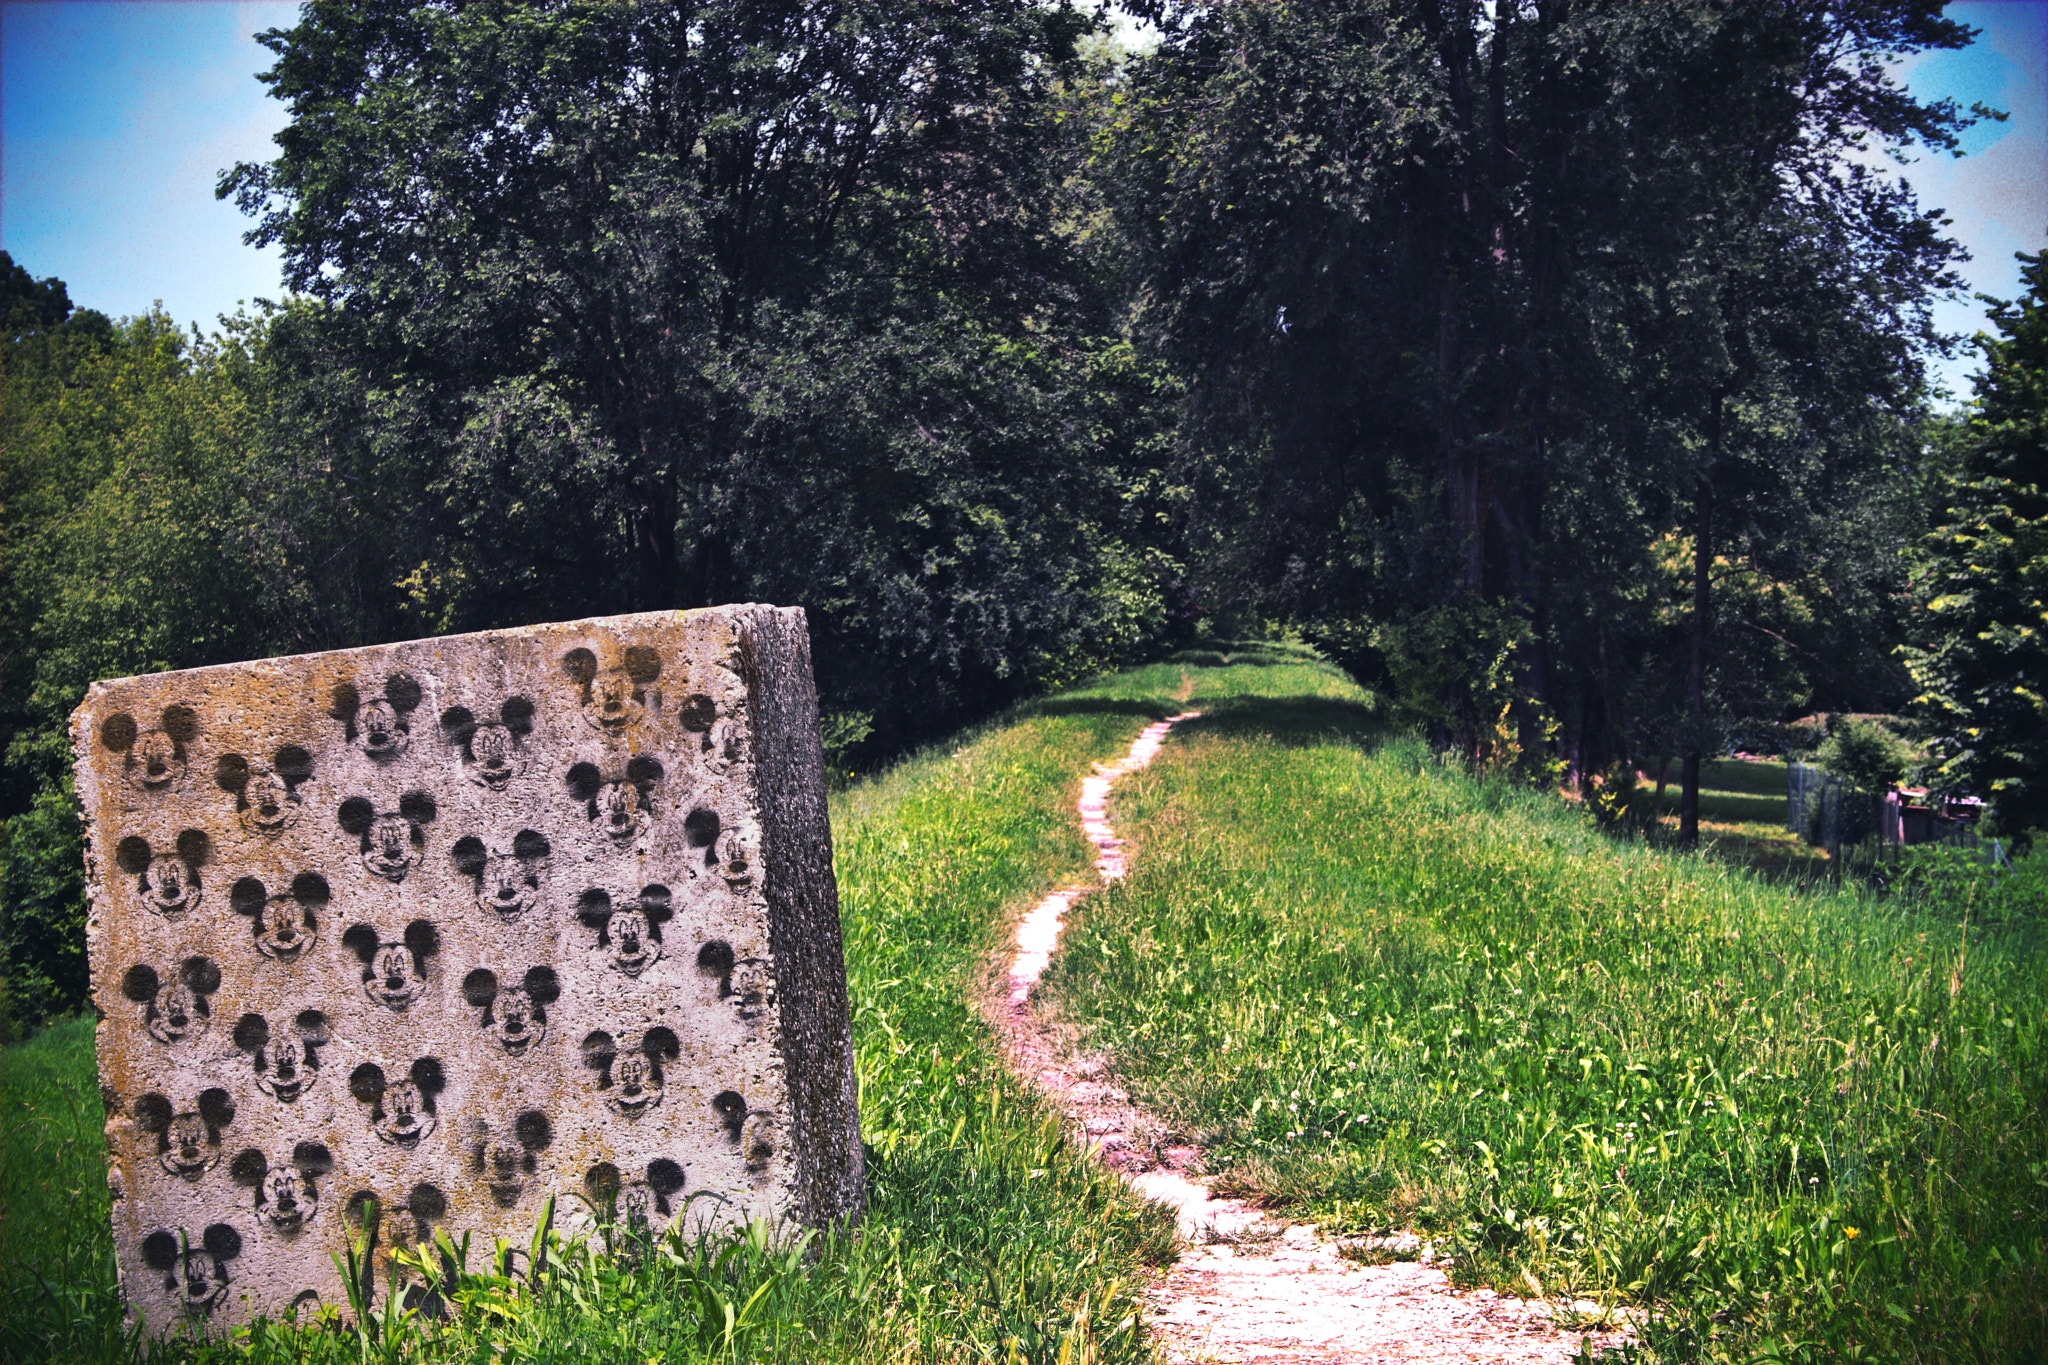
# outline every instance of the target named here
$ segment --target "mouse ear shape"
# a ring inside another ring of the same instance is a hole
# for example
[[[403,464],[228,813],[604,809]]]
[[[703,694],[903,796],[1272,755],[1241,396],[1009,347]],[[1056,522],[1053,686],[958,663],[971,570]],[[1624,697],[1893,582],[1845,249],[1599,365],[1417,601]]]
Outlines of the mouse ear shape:
[[[361,961],[366,965],[370,964],[375,958],[380,942],[376,928],[366,924],[357,924],[349,927],[342,936],[342,943]]]
[[[610,1033],[599,1030],[587,1034],[581,1044],[582,1059],[587,1068],[597,1070],[609,1066],[616,1056],[617,1048]]]
[[[440,944],[438,932],[430,920],[416,919],[408,924],[404,932],[404,943],[417,959],[438,954]]]
[[[203,1245],[207,1253],[217,1260],[229,1260],[238,1256],[242,1247],[242,1238],[234,1228],[224,1223],[215,1223],[207,1227],[203,1234]]]
[[[267,1020],[260,1014],[250,1012],[241,1016],[234,1028],[232,1037],[237,1049],[254,1054],[268,1044],[270,1035]]]
[[[705,975],[715,977],[729,977],[735,965],[735,955],[729,944],[721,940],[712,940],[705,943],[699,950],[696,961],[697,969]]]
[[[322,1143],[311,1141],[301,1141],[294,1146],[292,1164],[307,1176],[319,1176],[327,1174],[333,1167],[333,1160],[330,1150]]]
[[[422,697],[421,685],[411,675],[401,672],[389,675],[385,681],[384,698],[394,711],[402,715],[407,714],[417,708]]]
[[[138,1097],[133,1103],[131,1111],[138,1126],[147,1131],[161,1134],[168,1128],[173,1116],[173,1109],[167,1098],[157,1092],[148,1092]]]
[[[597,669],[597,660],[592,651],[586,648],[578,647],[563,654],[562,665],[565,673],[575,682],[588,686],[595,677]]]
[[[439,725],[444,735],[450,742],[461,743],[471,738],[477,727],[475,717],[466,707],[455,706],[443,710],[439,718]]]
[[[190,989],[202,995],[211,995],[219,989],[222,979],[219,967],[209,958],[202,956],[194,956],[186,958],[181,965],[181,976]]]
[[[594,799],[603,786],[602,778],[599,770],[595,764],[585,761],[571,765],[564,777],[569,793],[578,801],[588,801]]]
[[[131,967],[123,976],[121,982],[121,992],[127,998],[139,1004],[154,1001],[160,987],[160,981],[154,969],[146,964],[138,964]]]
[[[447,1205],[445,1196],[439,1188],[431,1184],[422,1182],[415,1185],[410,1192],[405,1207],[416,1219],[432,1221],[445,1216]]]
[[[644,685],[652,682],[658,678],[663,667],[659,654],[655,649],[645,646],[629,646],[623,651],[622,662],[624,670],[631,681],[638,685]]]
[[[553,968],[546,966],[535,966],[525,973],[523,984],[529,996],[537,1005],[544,1006],[554,1003],[560,996],[561,990],[558,977]]]
[[[664,776],[665,770],[658,759],[650,755],[637,755],[630,759],[626,767],[626,779],[644,790],[659,783]]]
[[[222,789],[240,796],[244,791],[250,776],[249,762],[242,755],[230,753],[220,756],[216,762],[215,775],[216,782]]]
[[[232,1182],[247,1188],[252,1188],[260,1184],[268,1172],[267,1158],[259,1149],[248,1148],[237,1154],[230,1163],[229,1172]]]
[[[498,983],[496,974],[485,968],[479,968],[470,972],[464,979],[461,986],[461,993],[468,1004],[474,1007],[488,1007],[498,992]]]
[[[338,823],[347,832],[360,837],[369,830],[376,817],[375,805],[367,798],[362,796],[353,796],[343,801],[337,811]]]
[[[178,745],[189,743],[198,736],[198,717],[193,708],[182,704],[173,704],[166,707],[161,714],[160,724],[163,732]]]
[[[190,865],[197,866],[203,864],[208,860],[211,850],[211,841],[203,831],[196,829],[186,829],[177,834],[176,847],[180,859]]]
[[[482,839],[472,834],[458,839],[450,849],[451,861],[458,872],[467,876],[476,876],[484,872],[488,859],[486,847]]]
[[[708,732],[716,718],[716,708],[711,696],[699,693],[694,693],[685,697],[678,711],[678,721],[686,731],[700,733]]]
[[[278,748],[273,757],[273,769],[277,776],[288,783],[295,784],[310,779],[313,771],[313,761],[311,753],[303,747],[295,744],[287,744]]]
[[[738,1128],[746,1113],[746,1105],[742,1096],[736,1091],[727,1090],[719,1093],[712,1101],[713,1109],[719,1113],[727,1128],[736,1135]]]
[[[167,1272],[176,1266],[180,1252],[178,1236],[168,1231],[159,1229],[145,1237],[141,1245],[141,1253],[144,1263],[154,1270]]]
[[[709,848],[715,845],[720,829],[720,821],[716,811],[701,807],[690,811],[684,820],[684,830],[689,843],[694,847]]]
[[[610,894],[601,888],[589,888],[578,897],[578,916],[587,925],[601,929],[606,925],[613,912]]]
[[[425,1096],[438,1095],[445,1087],[445,1074],[439,1059],[430,1056],[416,1059],[408,1071],[414,1085]]]
[[[292,895],[301,905],[309,908],[327,904],[331,897],[330,885],[318,872],[301,872],[293,878]]]
[[[553,1137],[551,1124],[545,1113],[537,1109],[530,1109],[519,1114],[514,1122],[514,1133],[521,1146],[531,1152],[543,1149],[550,1145]]]
[[[366,1062],[357,1066],[350,1074],[348,1085],[351,1093],[359,1102],[375,1104],[386,1090],[387,1084],[384,1074],[378,1064]]]
[[[522,696],[515,696],[505,700],[500,709],[501,724],[513,735],[523,737],[531,731],[535,712],[534,703]]]
[[[327,1044],[330,1037],[327,1017],[320,1010],[308,1008],[299,1012],[294,1021],[294,1026],[305,1043],[315,1046]]]
[[[137,736],[138,728],[133,718],[126,713],[116,713],[103,720],[99,728],[99,739],[104,748],[116,752],[124,752],[131,748]]]
[[[658,1195],[665,1198],[681,1190],[685,1183],[685,1174],[681,1165],[670,1158],[656,1158],[649,1163],[646,1169],[648,1186]]]
[[[211,1087],[198,1094],[197,1110],[203,1122],[212,1130],[223,1129],[232,1123],[236,1111],[232,1098],[227,1090],[217,1087]]]
[[[428,792],[421,790],[405,792],[401,797],[398,808],[401,816],[416,826],[432,822],[436,817],[438,810],[435,798]]]
[[[513,854],[522,861],[531,861],[548,857],[552,851],[551,844],[546,835],[532,829],[523,829],[513,838]]]
[[[672,897],[668,887],[658,884],[653,884],[642,888],[640,895],[640,908],[652,927],[672,917]]]
[[[115,855],[117,865],[127,872],[138,874],[146,870],[152,858],[151,848],[146,839],[133,835],[122,838],[115,846]]]
[[[648,1029],[642,1040],[641,1049],[648,1057],[658,1060],[674,1061],[679,1055],[679,1041],[677,1035],[664,1025]]]
[[[619,1169],[610,1162],[600,1162],[589,1169],[584,1178],[584,1188],[590,1200],[601,1207],[608,1205],[617,1198],[622,1183]]]
[[[344,1218],[351,1227],[360,1230],[366,1229],[373,1238],[381,1222],[383,1211],[382,1202],[372,1190],[358,1190],[350,1195],[344,1206]]]
[[[361,702],[359,691],[352,682],[339,682],[331,689],[329,715],[348,724],[352,729],[354,720],[360,708]]]
[[[229,903],[232,910],[236,913],[248,916],[257,916],[261,914],[268,899],[268,892],[263,882],[252,876],[246,876],[237,880],[229,891]]]

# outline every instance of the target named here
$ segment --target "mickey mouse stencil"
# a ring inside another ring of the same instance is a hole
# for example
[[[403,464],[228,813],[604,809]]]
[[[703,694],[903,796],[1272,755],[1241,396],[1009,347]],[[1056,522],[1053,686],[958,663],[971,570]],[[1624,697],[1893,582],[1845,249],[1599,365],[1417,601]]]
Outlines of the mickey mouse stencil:
[[[395,672],[387,676],[379,693],[365,698],[356,683],[347,680],[336,684],[331,693],[330,716],[343,722],[346,738],[367,756],[383,762],[403,755],[409,747],[412,712],[418,708],[423,694],[420,684],[407,673]]]
[[[103,748],[123,756],[123,777],[135,790],[147,792],[172,790],[178,786],[186,771],[186,748],[198,735],[198,718],[191,706],[172,704],[163,708],[156,726],[142,730],[133,716],[123,712],[106,717],[98,731]]]

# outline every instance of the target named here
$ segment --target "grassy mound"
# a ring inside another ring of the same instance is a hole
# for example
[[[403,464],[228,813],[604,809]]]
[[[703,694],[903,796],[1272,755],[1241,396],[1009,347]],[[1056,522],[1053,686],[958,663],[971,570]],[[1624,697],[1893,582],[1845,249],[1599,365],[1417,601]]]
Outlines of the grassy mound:
[[[123,1333],[114,1281],[91,1024],[76,1020],[0,1054],[0,1358],[9,1361],[608,1361],[1147,1360],[1133,1295],[1143,1264],[1171,1255],[1172,1218],[1140,1203],[1066,1144],[1045,1108],[1003,1071],[971,1000],[1013,914],[1056,885],[1079,877],[1093,856],[1071,818],[1072,796],[1090,759],[1116,754],[1160,708],[1084,689],[905,764],[834,799],[833,816],[868,1154],[870,1212],[860,1236],[789,1255],[760,1240],[618,1259],[555,1245],[544,1274],[532,1277],[526,1249],[473,1249],[469,1277],[449,1285],[450,1319],[403,1319],[369,1334],[262,1324],[224,1340],[147,1347]]]
[[[1118,1058],[1136,1094],[1202,1140],[1232,1184],[1290,1200],[1357,1229],[1415,1224],[1441,1238],[1463,1279],[1649,1305],[1645,1350],[1654,1357],[2038,1361],[2048,1330],[2048,964],[2027,926],[1963,926],[1964,906],[1914,909],[1849,890],[1788,888],[1724,864],[1612,842],[1556,798],[1445,768],[1417,744],[1376,737],[1337,676],[1212,702],[1243,669],[1227,669],[1195,694],[1208,717],[1182,728],[1157,763],[1120,787],[1115,821],[1139,845],[1130,880],[1083,905],[1047,984],[1071,1019]]]

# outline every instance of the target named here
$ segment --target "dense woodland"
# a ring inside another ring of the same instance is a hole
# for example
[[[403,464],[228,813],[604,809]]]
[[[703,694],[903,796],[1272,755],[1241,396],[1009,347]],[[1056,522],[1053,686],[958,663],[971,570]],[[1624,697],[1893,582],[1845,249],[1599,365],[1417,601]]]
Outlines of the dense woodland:
[[[1988,795],[2008,832],[2047,824],[2048,264],[2033,260],[2026,298],[1999,311],[1976,403],[1957,412],[1926,387],[1931,299],[1958,286],[1942,217],[1889,175],[1892,154],[1947,155],[1977,111],[1913,101],[1886,73],[1889,59],[1971,40],[1932,0],[1549,0],[1127,5],[1158,24],[1156,49],[1126,52],[1089,10],[1028,0],[309,1],[264,78],[292,115],[274,161],[231,168],[217,186],[285,256],[289,297],[203,332],[157,313],[118,321],[72,306],[62,283],[2,259],[0,723],[0,939],[7,1011],[27,1022],[83,1003],[83,903],[64,721],[94,678],[569,617],[757,599],[807,608],[834,767],[867,767],[1027,694],[1206,635],[1296,631],[1376,692],[1389,719],[1476,760],[1613,791],[1667,766],[1696,794],[1700,761],[1812,710],[1915,714],[1941,786]]]

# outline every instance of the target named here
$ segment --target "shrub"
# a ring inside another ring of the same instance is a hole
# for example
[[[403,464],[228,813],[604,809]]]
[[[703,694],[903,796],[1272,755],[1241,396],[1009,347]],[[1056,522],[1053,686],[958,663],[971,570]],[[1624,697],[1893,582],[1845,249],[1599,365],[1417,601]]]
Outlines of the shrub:
[[[26,1031],[58,1015],[85,1007],[88,996],[82,827],[69,774],[45,784],[28,810],[8,820],[0,837],[0,981],[11,1026]]]
[[[1866,790],[1881,791],[1900,782],[1916,756],[1913,750],[1876,720],[1857,716],[1838,716],[1830,723],[1828,736],[1815,753],[1818,763],[1829,771]]]

